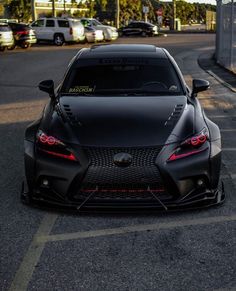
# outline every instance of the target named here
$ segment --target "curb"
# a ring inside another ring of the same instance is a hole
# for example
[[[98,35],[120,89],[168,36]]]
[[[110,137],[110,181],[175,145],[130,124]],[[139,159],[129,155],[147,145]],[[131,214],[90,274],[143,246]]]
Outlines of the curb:
[[[220,83],[224,86],[229,89],[233,92],[236,93],[236,88],[235,88],[228,83],[223,80],[218,76],[210,70],[205,70],[207,73],[213,77]]]
[[[198,65],[206,72],[221,84],[225,87],[230,90],[234,93],[236,93],[236,88],[224,80],[219,76],[221,75],[219,72],[219,75],[213,72],[213,68],[217,68],[217,71],[221,71],[228,74],[232,76],[232,72],[230,72],[225,68],[222,67],[214,61],[213,56],[214,56],[214,52],[211,53],[207,52],[209,53],[204,53],[199,56],[198,59]],[[235,78],[236,78],[236,74],[235,77],[233,76]]]

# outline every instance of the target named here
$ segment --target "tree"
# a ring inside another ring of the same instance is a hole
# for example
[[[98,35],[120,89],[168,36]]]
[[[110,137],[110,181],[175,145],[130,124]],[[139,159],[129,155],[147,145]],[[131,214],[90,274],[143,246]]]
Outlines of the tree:
[[[19,21],[27,22],[30,20],[31,16],[31,0],[12,0],[8,5],[9,12],[12,18],[16,18]]]

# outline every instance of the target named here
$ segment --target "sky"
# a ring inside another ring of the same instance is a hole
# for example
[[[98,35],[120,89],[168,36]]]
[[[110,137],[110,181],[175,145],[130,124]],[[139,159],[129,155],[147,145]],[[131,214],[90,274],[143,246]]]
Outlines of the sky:
[[[216,0],[186,0],[186,2],[193,3],[198,3],[196,2],[201,3],[206,3],[214,5],[216,5]],[[168,2],[172,0],[160,0],[164,2],[167,1]]]
[[[216,5],[216,1],[214,0],[187,0],[186,2],[192,3],[196,2],[201,3],[206,3]]]

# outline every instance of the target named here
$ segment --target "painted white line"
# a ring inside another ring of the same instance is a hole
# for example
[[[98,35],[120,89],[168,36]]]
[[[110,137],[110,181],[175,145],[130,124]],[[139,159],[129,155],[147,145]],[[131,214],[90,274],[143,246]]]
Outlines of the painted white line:
[[[226,151],[236,151],[236,150],[235,146],[234,148],[224,148],[221,150]]]
[[[223,179],[230,179],[231,178],[230,175],[220,175],[220,178]]]
[[[53,235],[41,235],[37,236],[36,242],[39,244],[43,244],[47,242],[52,242],[70,240],[75,240],[89,238],[94,238],[104,236],[119,235],[136,232],[154,231],[170,229],[180,227],[194,226],[214,224],[219,223],[236,221],[236,214],[231,216],[223,216],[211,217],[195,219],[160,223],[143,225],[130,226],[117,228],[97,230],[93,231],[78,232],[61,234]]]
[[[221,132],[235,132],[236,130],[236,129],[220,129]]]
[[[35,235],[31,243],[25,256],[24,257],[11,285],[9,291],[26,291],[27,289],[28,284],[32,276],[35,267],[40,258],[41,255],[44,248],[44,243],[38,244],[36,238],[39,236],[44,235],[48,235],[50,232],[54,224],[57,217],[57,215],[53,214],[46,214],[43,219],[36,234]]]
[[[206,116],[212,119],[213,118],[217,118],[221,119],[226,118],[236,118],[236,115],[208,115]]]
[[[226,286],[226,288],[222,288],[213,290],[214,291],[236,291],[236,286],[234,287],[227,288]]]

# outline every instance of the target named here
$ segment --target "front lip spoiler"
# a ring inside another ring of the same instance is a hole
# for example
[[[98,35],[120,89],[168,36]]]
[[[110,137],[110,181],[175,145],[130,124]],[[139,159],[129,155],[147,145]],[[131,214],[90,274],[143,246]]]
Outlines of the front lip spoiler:
[[[100,200],[99,202],[94,201],[87,201],[80,209],[80,205],[83,201],[76,202],[72,202],[67,200],[57,201],[53,200],[48,197],[44,196],[37,197],[35,196],[31,198],[29,193],[26,190],[23,184],[21,194],[21,199],[23,203],[41,207],[49,209],[53,209],[65,211],[67,210],[71,210],[78,213],[98,212],[105,213],[125,213],[142,212],[148,211],[148,213],[152,212],[171,212],[191,210],[198,209],[206,208],[214,206],[223,204],[225,200],[225,195],[223,181],[222,183],[222,189],[215,190],[215,192],[207,192],[201,193],[192,198],[181,200],[179,202],[173,201],[167,202],[169,203],[164,202],[168,209],[164,209],[162,205],[157,201],[155,202],[135,203],[135,201],[131,203],[118,202],[114,200],[110,200],[105,203]]]

